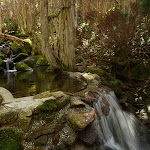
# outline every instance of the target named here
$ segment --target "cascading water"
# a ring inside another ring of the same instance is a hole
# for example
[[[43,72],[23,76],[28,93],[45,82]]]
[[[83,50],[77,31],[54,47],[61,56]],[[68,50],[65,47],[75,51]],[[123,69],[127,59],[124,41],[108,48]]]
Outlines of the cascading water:
[[[6,65],[4,72],[16,72],[17,71],[14,64],[13,60],[10,58],[8,58],[5,60],[4,61]]]
[[[145,126],[143,125],[131,114],[121,110],[117,102],[117,99],[114,93],[112,91],[108,93],[110,94],[101,94],[101,95],[97,102],[96,101],[93,105],[97,112],[96,121],[94,122],[94,126],[97,131],[100,144],[109,149],[114,150],[149,150],[150,146],[147,141],[149,137],[148,132]],[[105,111],[106,108],[106,113]]]

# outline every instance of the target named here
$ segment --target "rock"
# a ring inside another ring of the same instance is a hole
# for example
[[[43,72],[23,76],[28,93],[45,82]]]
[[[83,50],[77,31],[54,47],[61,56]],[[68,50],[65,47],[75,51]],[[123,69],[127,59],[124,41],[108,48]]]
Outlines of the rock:
[[[64,128],[63,128],[61,132],[60,130],[60,140],[63,144],[67,145],[71,145],[76,141],[77,137],[77,135],[73,129],[66,124]]]
[[[28,54],[26,53],[19,53],[14,59],[13,57],[13,61],[14,63],[19,62],[24,59],[28,57]]]
[[[33,69],[26,64],[22,62],[17,62],[15,65],[17,71],[26,71],[31,70]]]
[[[70,107],[73,108],[80,108],[85,107],[86,104],[82,101],[81,102],[81,98],[78,96],[72,96],[70,100]]]
[[[68,119],[69,123],[68,121],[69,124],[74,130],[79,131],[86,129],[84,128],[86,127],[92,123],[95,119],[95,110],[92,108],[91,112],[81,112],[77,113],[73,112],[70,114],[69,114]]]
[[[76,64],[77,68],[77,71],[82,72],[86,71],[87,69],[87,68],[86,64],[82,62],[83,63],[80,63]]]
[[[43,92],[34,96],[34,99],[39,99],[51,97],[52,95],[50,91],[47,91]]]
[[[21,110],[23,111],[19,112],[18,118],[19,116],[19,127],[25,132],[27,132],[29,128],[31,120],[32,111],[29,109],[27,110]]]
[[[3,100],[2,96],[0,94],[0,106]]]
[[[69,150],[95,150],[92,148],[87,146],[80,142],[79,142],[75,144],[71,146],[70,146]]]
[[[6,89],[2,87],[0,87],[0,95],[2,98],[3,99],[2,104],[9,103],[13,102],[14,100],[14,98],[12,94]]]
[[[0,59],[3,59],[1,60],[5,59],[4,53],[3,55],[0,50]],[[1,65],[1,64],[0,63],[0,65]]]
[[[48,136],[46,135],[42,135],[44,136],[41,136],[34,140],[35,145],[38,146],[42,146],[46,145],[48,140]]]
[[[11,47],[10,47],[12,50],[14,54],[18,54],[20,50],[20,46],[17,42],[13,42],[15,43],[12,43]]]
[[[62,125],[58,123],[48,123],[46,124],[41,127],[30,132],[25,138],[26,140],[30,141],[39,137],[43,135],[45,135],[59,131],[63,128],[63,125]]]
[[[103,114],[107,116],[108,114],[109,116],[109,112],[110,110],[108,100],[107,102],[106,98],[103,97],[102,100],[102,110]]]
[[[89,104],[90,103],[97,100],[99,97],[99,93],[97,92],[91,91],[87,91],[84,93],[82,93],[79,95],[83,101]]]
[[[13,122],[17,120],[18,116],[18,112],[16,111],[4,108],[2,108],[4,109],[0,108],[0,124],[4,124]]]
[[[87,128],[81,132],[79,132],[78,137],[78,139],[87,145],[93,145],[96,141],[98,137],[97,132],[94,128],[93,126],[89,126],[91,127]]]
[[[38,55],[36,56],[30,56],[24,59],[23,62],[29,66],[29,67],[34,68],[34,67],[47,66],[48,64],[48,63],[46,59],[46,57],[45,59],[42,55]]]
[[[58,132],[54,133],[54,134],[52,138],[52,145],[56,145],[55,146],[59,143],[60,136]]]

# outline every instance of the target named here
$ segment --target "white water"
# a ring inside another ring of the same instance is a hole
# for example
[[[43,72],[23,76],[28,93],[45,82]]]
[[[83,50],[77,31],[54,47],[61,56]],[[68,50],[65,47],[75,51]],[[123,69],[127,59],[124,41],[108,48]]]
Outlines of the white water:
[[[17,71],[14,65],[13,69],[10,69],[9,65],[9,61],[10,62],[14,63],[11,58],[7,58],[7,59],[3,61],[6,63],[6,69],[3,71],[8,72],[16,72]]]
[[[99,120],[97,116],[97,118],[95,122],[94,121],[94,125],[98,133],[98,137],[100,142],[103,146],[109,147],[113,150],[150,150],[150,146],[147,141],[148,136],[146,128],[131,114],[121,110],[117,102],[117,99],[113,91],[108,94],[102,94],[99,99],[98,102],[94,103],[94,108],[95,108],[97,112],[101,117]],[[108,116],[105,116],[102,111],[103,109],[103,105],[102,98],[104,98],[108,101],[109,105],[110,111]]]

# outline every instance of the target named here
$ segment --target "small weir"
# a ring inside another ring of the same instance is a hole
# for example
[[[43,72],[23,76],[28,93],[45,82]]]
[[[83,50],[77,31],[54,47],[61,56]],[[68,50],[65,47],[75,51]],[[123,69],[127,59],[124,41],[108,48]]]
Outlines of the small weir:
[[[105,148],[103,149],[116,150],[149,150],[150,148],[150,141],[147,140],[150,138],[147,130],[146,127],[131,114],[127,112],[121,110],[117,102],[117,99],[114,93],[112,91],[108,94],[102,94],[96,103],[94,103],[94,107],[98,113],[96,121],[94,123],[94,127],[95,127],[98,134],[99,141],[100,143],[99,144],[104,146]],[[107,115],[106,112],[106,108],[107,110]]]

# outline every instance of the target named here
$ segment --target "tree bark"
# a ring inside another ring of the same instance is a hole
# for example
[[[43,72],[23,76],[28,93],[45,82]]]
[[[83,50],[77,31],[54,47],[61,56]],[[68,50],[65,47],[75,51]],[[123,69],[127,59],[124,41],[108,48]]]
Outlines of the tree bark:
[[[54,54],[51,48],[50,49],[49,36],[49,30],[48,15],[48,0],[42,0],[41,3],[40,19],[41,25],[41,39],[42,37],[41,44],[41,48],[43,55],[45,55],[46,58],[50,64],[53,69],[55,69],[59,67],[58,62],[55,60],[57,59]]]
[[[1,13],[2,15],[1,10],[1,6],[2,8],[1,4],[1,0],[0,1],[0,33],[2,33],[2,18]]]

